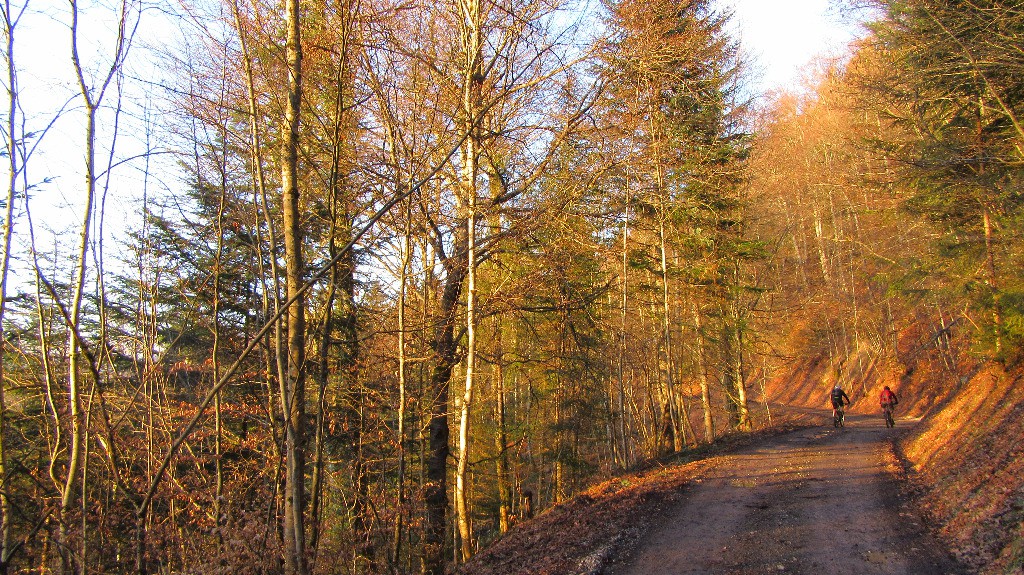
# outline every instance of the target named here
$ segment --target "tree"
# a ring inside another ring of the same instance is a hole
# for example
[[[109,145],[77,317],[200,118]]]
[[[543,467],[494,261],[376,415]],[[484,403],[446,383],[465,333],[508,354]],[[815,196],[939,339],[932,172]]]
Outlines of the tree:
[[[945,256],[939,266],[955,277],[989,319],[986,332],[991,351],[1000,358],[1017,347],[1004,345],[1006,337],[1019,342],[1020,278],[1005,263],[1017,244],[1021,202],[1016,190],[1024,141],[1021,116],[1024,111],[1024,79],[1017,39],[1024,30],[1024,16],[1013,2],[948,3],[925,0],[895,0],[877,3],[885,15],[874,27],[875,41],[872,47],[876,65],[863,67],[865,86],[892,126],[895,137],[879,138],[875,144],[897,167],[896,177],[914,192],[906,207],[937,222],[946,232],[939,245]]]
[[[9,164],[8,188],[4,205],[4,215],[2,229],[2,259],[0,263],[0,477],[9,477],[9,454],[7,446],[7,403],[4,389],[5,384],[4,359],[6,355],[5,345],[4,318],[8,293],[8,280],[15,220],[14,211],[22,166],[20,161],[24,155],[24,133],[18,138],[19,98],[15,57],[15,30],[27,6],[27,2],[18,12],[8,0],[2,5],[3,25],[6,47],[4,54],[7,70],[6,82],[8,95],[5,148]],[[7,489],[0,496],[0,574],[6,575],[11,555],[12,510]]]
[[[671,449],[681,450],[686,434],[693,436],[686,405],[679,387],[682,368],[674,336],[683,316],[673,317],[673,283],[682,279],[697,284],[719,281],[702,275],[699,265],[685,264],[705,259],[702,244],[730,260],[728,234],[707,233],[721,228],[736,206],[746,145],[741,124],[744,108],[736,95],[739,67],[736,48],[725,32],[729,15],[715,10],[709,2],[623,2],[615,3],[609,18],[613,38],[602,59],[610,81],[604,112],[609,131],[617,131],[628,145],[620,146],[628,206],[619,209],[635,215],[631,228],[635,248],[627,251],[636,269],[642,269],[658,283],[660,315],[659,362],[663,381],[660,392],[664,443]],[[724,382],[738,403],[743,405],[742,377],[734,376]],[[710,417],[710,404],[705,400],[705,419]],[[733,366],[722,374],[735,373],[735,362],[725,362]],[[724,343],[736,338],[719,339]]]
[[[285,415],[286,459],[284,523],[285,563],[288,574],[304,575],[308,572],[305,533],[306,494],[305,487],[306,443],[305,401],[305,310],[301,288],[305,271],[302,253],[302,225],[299,204],[298,159],[300,116],[302,93],[302,57],[300,8],[298,0],[289,0],[286,4],[287,41],[286,45],[287,83],[287,100],[284,119],[285,135],[282,139],[282,160],[281,164],[283,229],[286,265],[287,331],[287,379],[281,382],[282,409]]]

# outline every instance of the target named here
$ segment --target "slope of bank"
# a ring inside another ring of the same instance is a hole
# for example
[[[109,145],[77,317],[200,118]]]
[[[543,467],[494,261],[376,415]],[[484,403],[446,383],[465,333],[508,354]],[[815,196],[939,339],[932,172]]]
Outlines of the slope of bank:
[[[923,421],[901,445],[912,479],[918,490],[918,498],[927,514],[940,527],[940,533],[960,560],[986,575],[1024,573],[1024,423],[1024,388],[1020,369],[1008,372],[996,365],[988,365],[965,379],[948,401]]]

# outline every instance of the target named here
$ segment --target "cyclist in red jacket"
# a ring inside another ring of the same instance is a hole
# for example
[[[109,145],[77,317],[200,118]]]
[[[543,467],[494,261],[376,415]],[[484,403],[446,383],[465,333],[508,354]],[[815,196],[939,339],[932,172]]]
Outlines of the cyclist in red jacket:
[[[894,407],[899,403],[898,398],[895,393],[891,390],[889,386],[885,386],[880,395],[880,406],[881,406],[887,427],[895,427],[895,422],[892,415]]]

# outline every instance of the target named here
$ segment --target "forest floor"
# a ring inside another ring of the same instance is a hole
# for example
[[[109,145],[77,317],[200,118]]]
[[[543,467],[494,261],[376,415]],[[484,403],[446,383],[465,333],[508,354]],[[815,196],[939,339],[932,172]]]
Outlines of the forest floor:
[[[756,434],[721,444],[698,461],[653,468],[606,482],[524,524],[476,557],[459,572],[483,575],[541,574],[634,575],[717,573],[735,575],[774,573],[942,574],[966,572],[937,544],[900,485],[903,466],[894,454],[894,441],[907,430],[908,422],[903,420],[895,430],[886,429],[879,416],[849,415],[845,429],[825,427],[826,411],[796,409],[798,419],[817,420],[816,425]]]

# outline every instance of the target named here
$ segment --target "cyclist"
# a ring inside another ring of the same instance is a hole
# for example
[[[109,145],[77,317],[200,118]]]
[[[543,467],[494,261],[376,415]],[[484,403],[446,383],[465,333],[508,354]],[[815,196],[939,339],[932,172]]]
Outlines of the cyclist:
[[[843,426],[843,405],[849,405],[852,403],[849,397],[841,388],[838,381],[834,386],[831,392],[831,400],[833,408],[834,423],[835,427],[839,427]]]
[[[880,395],[880,405],[883,411],[887,427],[894,427],[895,423],[892,414],[894,407],[898,404],[899,400],[895,393],[891,390],[889,386],[885,386]]]

